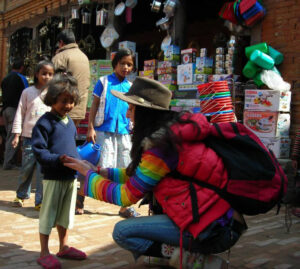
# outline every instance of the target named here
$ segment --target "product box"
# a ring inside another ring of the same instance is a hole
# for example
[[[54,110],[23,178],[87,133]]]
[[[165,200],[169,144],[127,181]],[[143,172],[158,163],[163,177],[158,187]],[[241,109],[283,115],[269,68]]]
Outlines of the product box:
[[[170,103],[170,106],[183,107],[199,107],[200,109],[200,100],[198,99],[172,99]]]
[[[169,109],[172,111],[180,112],[184,111],[188,111],[192,113],[200,113],[201,111],[200,107],[196,107],[184,106],[173,106]]]
[[[139,76],[142,77],[146,77],[151,79],[155,79],[155,75],[154,70],[148,70],[146,71],[139,71]]]
[[[178,85],[174,84],[165,84],[163,85],[169,89],[169,90],[173,91],[178,90]]]
[[[278,116],[277,126],[276,135],[278,137],[280,137],[289,136],[290,126],[290,114],[288,113],[280,113]]]
[[[276,137],[277,124],[278,116],[278,112],[264,111],[244,111],[244,125],[252,131],[259,137]]]
[[[271,138],[260,138],[261,142],[270,150],[273,152],[276,158],[282,158],[284,159],[289,158],[290,154],[290,150],[291,140],[289,137],[273,137]]]
[[[169,47],[168,45],[164,51],[164,54],[165,56],[169,54],[173,54],[180,55],[180,47],[175,45],[169,45]]]
[[[119,42],[118,47],[120,49],[124,48],[129,49],[133,52],[135,53],[136,51],[136,44],[135,42],[127,41],[121,41],[123,42]]]
[[[195,65],[194,63],[190,63],[188,64],[178,65],[177,68],[177,77],[178,85],[185,84],[192,84],[193,82],[193,77],[195,70]]]
[[[158,61],[157,59],[151,59],[149,60],[145,60],[144,63],[144,67],[147,67],[145,66],[150,67],[155,67],[156,69]]]
[[[226,80],[230,81],[234,78],[235,79],[233,75],[234,74],[224,74],[220,75],[214,74],[216,75],[208,75],[208,82],[221,81]]]
[[[212,74],[213,70],[213,58],[207,57],[196,57],[196,66],[195,73],[198,74]]]
[[[208,79],[208,75],[204,74],[194,74],[194,78],[193,81],[196,82],[207,83]]]
[[[186,84],[184,85],[179,85],[178,88],[180,90],[186,91],[189,90],[195,90],[199,89],[196,87],[201,84]]]
[[[177,68],[177,65],[180,63],[177,61],[159,61],[158,64],[158,68],[164,68],[173,67]]]
[[[157,68],[157,73],[158,75],[165,74],[177,74],[177,68],[175,67],[160,67],[162,68]]]
[[[194,63],[196,62],[196,57],[197,49],[193,48],[189,48],[187,49],[181,50],[181,64]]]
[[[288,112],[290,111],[291,93],[290,91],[284,91],[282,92],[278,90],[265,90],[247,89],[249,90],[245,90],[245,104],[244,109],[248,110],[267,111],[277,111]]]
[[[177,74],[162,74],[158,75],[158,81],[176,81],[177,79]],[[175,84],[177,83],[173,83],[171,84]]]
[[[178,90],[178,89],[173,92],[173,98],[178,99],[195,99],[199,98],[199,95],[197,90]]]

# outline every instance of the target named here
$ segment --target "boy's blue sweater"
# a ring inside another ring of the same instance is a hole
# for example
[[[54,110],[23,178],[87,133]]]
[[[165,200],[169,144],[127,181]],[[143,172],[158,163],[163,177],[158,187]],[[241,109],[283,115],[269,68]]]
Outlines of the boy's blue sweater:
[[[76,146],[76,128],[72,120],[68,116],[69,122],[66,124],[55,115],[50,112],[46,112],[37,122],[32,133],[32,148],[36,158],[41,165],[43,174],[45,179],[54,180],[66,180],[75,179],[76,171],[66,167],[60,161],[59,157],[64,154],[75,158],[79,158]]]

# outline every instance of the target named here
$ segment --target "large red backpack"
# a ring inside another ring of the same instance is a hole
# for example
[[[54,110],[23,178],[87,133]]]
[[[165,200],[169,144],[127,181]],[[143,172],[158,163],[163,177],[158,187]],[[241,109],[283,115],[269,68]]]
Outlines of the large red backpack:
[[[211,135],[207,137],[204,141],[207,146],[211,148],[221,157],[228,172],[228,184],[222,189],[207,183],[181,174],[177,171],[172,171],[172,177],[191,182],[196,184],[213,190],[230,203],[234,209],[243,214],[250,215],[254,215],[266,212],[273,208],[276,204],[279,205],[282,198],[286,191],[287,185],[287,178],[282,168],[272,152],[267,149],[253,132],[240,123],[217,123],[211,125]],[[194,200],[195,196],[190,198]]]

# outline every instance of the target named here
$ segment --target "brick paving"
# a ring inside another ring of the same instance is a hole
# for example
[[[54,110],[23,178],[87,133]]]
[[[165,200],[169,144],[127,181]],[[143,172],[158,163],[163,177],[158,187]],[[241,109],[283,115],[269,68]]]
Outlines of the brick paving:
[[[300,268],[300,219],[293,216],[287,217],[288,223],[292,225],[287,233],[285,210],[283,207],[279,215],[272,211],[267,214],[246,218],[249,229],[231,250],[229,268],[236,269],[240,268],[279,269],[293,269]],[[150,267],[155,268],[161,268],[157,266],[143,265],[143,257],[135,263],[130,253],[117,246],[112,239],[112,232],[115,223],[121,220],[118,214],[119,207],[87,198],[85,207],[86,214],[79,216],[75,216],[75,227],[70,231],[69,244],[84,251],[88,254],[88,259],[84,261],[75,261],[61,260],[63,268],[82,269],[103,269],[126,268],[145,269]],[[34,210],[34,193],[28,201],[27,199],[23,208],[12,207],[12,200],[14,199],[18,173],[16,170],[6,171],[0,170],[0,269],[13,269],[17,268],[28,269],[42,268],[35,263],[39,255],[38,216],[38,212]],[[58,241],[57,232],[53,229],[49,243],[51,252],[56,254],[58,247]],[[147,207],[136,208],[136,210],[143,215],[147,215]],[[227,258],[227,252],[220,255]]]

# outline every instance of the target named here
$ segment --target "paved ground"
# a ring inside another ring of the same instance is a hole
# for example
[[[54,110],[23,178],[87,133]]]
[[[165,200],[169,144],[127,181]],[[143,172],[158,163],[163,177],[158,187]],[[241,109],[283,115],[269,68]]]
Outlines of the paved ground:
[[[285,222],[285,211],[283,208],[278,216],[274,211],[264,215],[247,218],[249,229],[234,248],[232,248],[230,258],[230,268],[234,269],[241,268],[272,268],[277,269],[300,268],[300,218],[291,217],[292,225],[288,234]],[[136,264],[131,255],[117,246],[113,241],[111,234],[115,223],[122,219],[118,216],[118,207],[100,202],[87,198],[86,203],[86,214],[75,218],[75,225],[70,234],[70,244],[88,253],[88,259],[81,262],[61,260],[63,268],[84,269],[96,269],[129,268],[144,269],[150,267],[143,264],[142,257]],[[14,199],[17,182],[18,171],[4,171],[0,168],[0,269],[13,269],[17,268],[28,269],[40,268],[36,263],[39,253],[38,220],[38,212],[33,209],[33,194],[31,199],[25,202],[25,208],[13,208],[10,203]],[[53,253],[57,253],[58,245],[57,233],[54,229],[50,241],[50,249]],[[147,207],[136,209],[142,214],[147,214]]]

